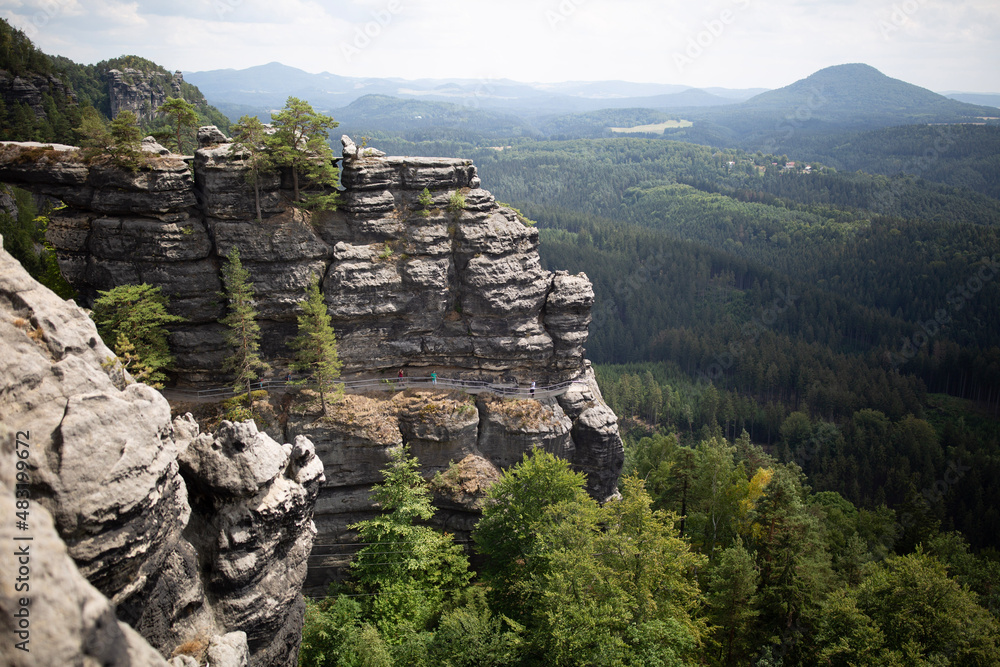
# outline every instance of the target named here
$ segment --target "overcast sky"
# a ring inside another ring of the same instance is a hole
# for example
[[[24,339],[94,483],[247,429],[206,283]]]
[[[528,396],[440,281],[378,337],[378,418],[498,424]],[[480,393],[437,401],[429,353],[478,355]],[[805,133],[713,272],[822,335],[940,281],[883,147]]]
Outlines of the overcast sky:
[[[887,75],[938,91],[1000,92],[1000,2],[996,0],[652,0],[213,0],[0,0],[0,15],[26,32],[42,50],[88,64],[129,53],[148,58],[171,70],[194,71],[246,67],[276,61],[306,70],[351,76],[510,79],[529,82],[608,79],[736,88],[784,86],[826,66],[854,62],[868,63]]]

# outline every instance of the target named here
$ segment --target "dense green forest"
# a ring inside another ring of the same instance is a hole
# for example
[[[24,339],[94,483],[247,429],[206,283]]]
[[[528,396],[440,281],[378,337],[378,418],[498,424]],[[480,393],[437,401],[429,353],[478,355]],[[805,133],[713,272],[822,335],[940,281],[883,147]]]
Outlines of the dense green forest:
[[[538,449],[491,485],[482,516],[472,534],[475,574],[459,543],[421,523],[433,515],[428,488],[417,472],[418,462],[402,448],[396,451],[373,495],[383,514],[354,525],[360,549],[351,564],[351,579],[331,587],[328,597],[308,602],[299,664],[305,667],[335,665],[608,666],[755,665],[992,665],[1000,661],[997,581],[1000,563],[973,555],[960,534],[937,532],[917,509],[900,514],[884,507],[860,509],[834,491],[813,492],[796,464],[783,464],[753,444],[745,432],[732,442],[715,435],[684,446],[673,436],[656,435],[638,440],[630,449],[619,498],[600,505],[584,491],[584,475],[572,472],[568,463]],[[447,484],[447,472],[430,483]]]
[[[961,529],[976,547],[998,546],[1000,493],[992,481],[1000,471],[1000,280],[1000,203],[987,195],[917,179],[841,172],[818,163],[790,165],[789,158],[657,140],[618,139],[527,144],[475,154],[485,187],[518,206],[542,228],[541,256],[548,267],[587,272],[597,295],[588,348],[609,401],[633,439],[660,431],[676,433],[684,442],[716,433],[732,439],[743,429],[781,460],[796,461],[795,448],[818,432],[828,435],[808,462],[798,461],[816,489],[837,491],[859,506],[902,508],[961,459],[976,470],[933,508],[942,527]],[[797,440],[786,435],[792,417],[807,422]]]

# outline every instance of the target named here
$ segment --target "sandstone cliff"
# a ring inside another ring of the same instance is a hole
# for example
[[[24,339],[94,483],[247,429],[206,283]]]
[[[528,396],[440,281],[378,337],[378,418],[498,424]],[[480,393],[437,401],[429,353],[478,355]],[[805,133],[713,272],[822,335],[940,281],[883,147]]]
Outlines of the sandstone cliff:
[[[314,534],[313,507],[324,472],[311,443],[303,437],[283,446],[257,431],[253,424],[224,424],[215,435],[203,434],[191,419],[170,419],[170,407],[160,393],[144,385],[115,386],[120,375],[106,368],[110,354],[85,312],[38,284],[5,252],[0,249],[0,335],[5,351],[0,366],[4,509],[10,504],[15,482],[23,484],[31,499],[24,535],[36,536],[36,578],[31,580],[31,664],[83,664],[83,654],[105,664],[156,664],[129,629],[111,618],[111,609],[165,656],[181,645],[233,655],[248,654],[252,665],[295,665],[304,607],[300,593]],[[23,477],[13,478],[16,433],[29,454]],[[5,613],[19,599],[6,577],[1,598]],[[23,657],[5,642],[1,650],[15,664]]]
[[[286,442],[304,434],[314,443],[327,472],[317,506],[318,545],[310,563],[309,591],[319,591],[349,558],[353,537],[345,526],[373,513],[368,493],[388,459],[388,448],[409,443],[428,477],[442,473],[436,488],[441,526],[464,535],[476,521],[482,491],[497,474],[537,446],[564,457],[588,475],[589,493],[602,500],[613,494],[624,456],[615,416],[604,403],[583,354],[594,294],[587,276],[542,270],[538,255],[538,232],[482,189],[474,164],[463,159],[391,157],[344,139],[342,207],[314,215],[289,205],[286,180],[279,173],[264,181],[261,194],[264,219],[256,222],[252,192],[244,177],[242,161],[218,130],[203,127],[192,170],[177,156],[157,155],[135,175],[81,163],[72,147],[11,144],[0,146],[0,179],[60,198],[68,207],[52,218],[48,231],[66,277],[86,298],[119,284],[145,282],[163,287],[176,313],[188,319],[171,336],[180,382],[224,384],[218,372],[225,354],[222,338],[219,269],[228,250],[237,245],[256,286],[264,352],[281,376],[289,356],[287,344],[296,331],[296,304],[313,278],[320,276],[347,375],[393,375],[404,366],[410,375],[429,375],[433,369],[443,377],[542,384],[578,378],[581,382],[563,396],[513,402],[427,391],[351,397],[327,419],[291,408],[268,432]],[[425,187],[432,197],[429,204],[418,199]]]

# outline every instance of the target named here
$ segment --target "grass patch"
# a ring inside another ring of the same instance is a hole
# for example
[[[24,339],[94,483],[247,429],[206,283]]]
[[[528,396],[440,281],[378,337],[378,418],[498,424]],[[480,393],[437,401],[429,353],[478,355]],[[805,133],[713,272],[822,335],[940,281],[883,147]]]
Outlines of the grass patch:
[[[632,134],[645,133],[662,134],[666,129],[673,129],[684,128],[693,126],[693,122],[685,120],[669,120],[660,123],[654,124],[641,125],[627,128],[623,127],[610,127],[609,129],[614,133]]]

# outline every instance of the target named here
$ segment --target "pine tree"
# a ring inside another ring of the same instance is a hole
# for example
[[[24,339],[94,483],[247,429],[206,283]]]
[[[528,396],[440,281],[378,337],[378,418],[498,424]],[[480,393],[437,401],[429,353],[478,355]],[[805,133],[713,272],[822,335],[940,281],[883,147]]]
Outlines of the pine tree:
[[[182,139],[181,140],[182,131],[186,128],[192,128],[198,122],[198,118],[195,108],[192,104],[181,98],[169,98],[157,110],[158,113],[165,114],[171,118],[174,124],[175,133],[176,149],[179,154],[183,154]]]
[[[335,166],[332,150],[327,142],[329,130],[340,124],[331,117],[315,112],[308,102],[289,96],[284,109],[272,115],[272,123],[277,131],[268,138],[268,144],[273,150],[275,163],[290,168],[293,182],[293,199],[307,207],[321,210],[335,208],[339,196],[335,189],[339,173]],[[306,196],[302,193],[303,185],[309,185],[320,189],[320,193]]]
[[[103,339],[107,341],[114,341],[115,352],[138,381],[143,381],[158,388],[167,378],[161,370],[173,362],[168,343],[166,325],[185,321],[185,318],[167,313],[168,298],[161,293],[161,288],[144,284],[134,285],[120,285],[110,290],[98,292],[99,297],[95,300],[92,316]]]
[[[330,402],[335,402],[343,395],[344,389],[342,384],[337,383],[342,365],[338,354],[336,337],[324,298],[320,290],[318,276],[306,290],[306,299],[300,302],[302,312],[298,317],[298,336],[292,341],[291,346],[296,352],[296,360],[291,365],[294,370],[306,373],[307,377],[304,383],[309,387],[319,392],[323,414],[325,415],[329,396]]]
[[[246,170],[245,179],[254,189],[256,213],[256,218],[258,222],[262,220],[260,193],[261,180],[264,174],[272,172],[274,168],[273,158],[267,149],[266,142],[267,135],[265,127],[256,116],[243,115],[233,130],[233,142],[230,146],[230,155],[240,157]]]
[[[397,643],[409,632],[424,630],[438,614],[446,601],[454,601],[466,587],[471,577],[466,556],[449,535],[440,533],[427,526],[415,525],[416,521],[427,521],[434,513],[429,490],[417,470],[419,463],[404,446],[390,451],[390,464],[383,470],[384,482],[373,487],[372,499],[379,505],[382,515],[348,526],[358,532],[360,542],[365,544],[350,565],[361,590],[367,595],[364,602],[367,615],[390,643]]]
[[[225,335],[225,341],[234,353],[225,360],[223,370],[234,373],[233,388],[237,393],[246,390],[247,407],[252,408],[252,382],[258,378],[260,373],[270,368],[260,357],[259,350],[261,332],[256,319],[258,314],[254,307],[254,293],[253,284],[249,282],[249,272],[241,263],[238,248],[234,245],[227,255],[227,262],[223,268],[224,296],[227,300],[229,313],[220,321],[229,328]]]

